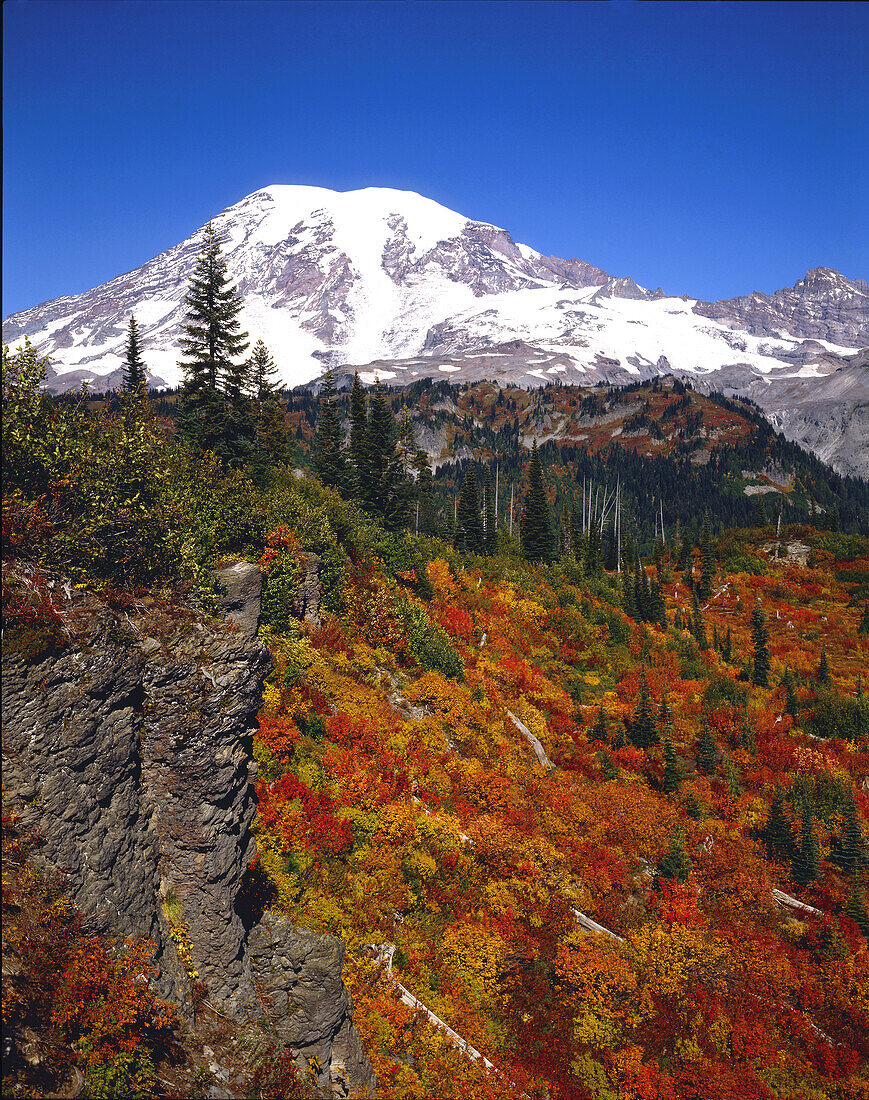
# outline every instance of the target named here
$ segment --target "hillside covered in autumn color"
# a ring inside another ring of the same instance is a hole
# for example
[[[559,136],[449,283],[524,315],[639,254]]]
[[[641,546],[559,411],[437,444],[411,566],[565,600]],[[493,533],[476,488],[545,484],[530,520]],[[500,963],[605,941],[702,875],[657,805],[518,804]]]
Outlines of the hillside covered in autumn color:
[[[517,1097],[559,1100],[841,1100],[869,1096],[869,921],[865,894],[869,871],[869,546],[865,483],[838,477],[776,435],[753,407],[659,382],[623,390],[500,390],[490,385],[335,393],[220,397],[202,388],[152,402],[138,385],[97,404],[40,394],[45,364],[28,348],[4,354],[4,660],[19,670],[90,644],[66,612],[61,590],[94,593],[118,615],[163,616],[201,633],[223,597],[214,572],[239,563],[262,579],[258,638],[271,657],[253,742],[256,852],[244,875],[245,927],[268,915],[341,939],[354,1024],[384,1100]],[[92,1096],[195,1095],[207,1077],[174,1074],[194,1040],[165,1001],[150,995],[147,943],[118,949],[81,926],[50,867],[40,867],[12,809],[4,808],[10,875],[4,862],[4,949],[16,978],[3,1002],[4,1028],[23,1051],[25,1026],[43,1053],[40,1065],[19,1059],[3,1082],[10,1095],[47,1095],[75,1069]],[[272,1022],[224,1036],[253,1096],[319,1095],[321,1064],[311,1054],[308,1079],[280,1052]],[[213,993],[192,964],[186,926],[163,896],[189,1002],[214,1012]]]

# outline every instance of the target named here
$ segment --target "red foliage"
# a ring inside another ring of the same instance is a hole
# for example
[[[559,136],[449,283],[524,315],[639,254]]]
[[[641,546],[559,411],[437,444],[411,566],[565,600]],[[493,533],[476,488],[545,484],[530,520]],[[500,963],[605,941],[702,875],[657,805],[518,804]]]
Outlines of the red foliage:
[[[260,819],[266,828],[273,829],[281,836],[287,849],[300,846],[329,855],[336,855],[349,848],[353,841],[353,830],[349,820],[336,816],[332,799],[325,790],[315,791],[293,774],[288,772],[273,784],[257,783]],[[298,800],[299,808],[293,805]]]

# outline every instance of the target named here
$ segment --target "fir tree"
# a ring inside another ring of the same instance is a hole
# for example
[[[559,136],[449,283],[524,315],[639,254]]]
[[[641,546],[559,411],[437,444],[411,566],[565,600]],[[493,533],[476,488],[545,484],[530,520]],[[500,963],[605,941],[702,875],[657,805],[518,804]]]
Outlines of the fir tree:
[[[711,733],[708,722],[704,720],[697,742],[695,752],[698,770],[707,775],[715,775],[717,768],[717,745]]]
[[[701,576],[698,588],[698,597],[701,603],[705,603],[710,598],[715,571],[715,565],[712,544],[709,517],[707,511],[702,526],[700,544]]]
[[[350,400],[350,434],[349,449],[355,477],[355,495],[363,504],[371,499],[371,464],[368,435],[368,413],[366,396],[359,374],[355,371]]]
[[[416,485],[418,528],[418,534],[429,537],[436,537],[438,533],[438,522],[433,493],[433,481],[431,468],[427,454],[424,450],[418,450],[415,465],[417,474]]]
[[[645,673],[644,670],[641,675],[640,698],[628,730],[629,739],[638,748],[648,749],[659,741],[659,737]]]
[[[248,347],[247,334],[242,331],[238,318],[243,302],[229,279],[219,236],[211,222],[203,230],[203,245],[184,301],[187,308],[186,320],[182,327],[183,336],[179,342],[185,355],[180,364],[185,374],[185,393],[194,396],[202,390],[218,391],[224,386],[226,377],[236,371],[234,360]]]
[[[732,659],[732,642],[731,629],[728,625],[725,635],[721,650],[721,654],[722,658],[725,662],[730,663]]]
[[[544,484],[542,468],[538,449],[535,439],[527,471],[528,483],[521,525],[522,543],[522,553],[526,560],[533,562],[551,562],[557,557],[557,546]]]
[[[380,516],[387,530],[396,530],[407,524],[413,489],[409,479],[405,474],[402,458],[397,449],[396,426],[391,407],[378,381],[369,409],[367,447],[369,459],[370,483],[369,508]]]
[[[213,451],[232,465],[241,465],[255,457],[256,432],[250,409],[242,405],[240,397],[246,372],[234,362],[247,349],[247,334],[242,331],[238,317],[242,307],[241,299],[229,279],[219,236],[210,222],[203,231],[203,244],[185,299],[187,311],[180,342],[184,357],[180,362],[184,377],[178,422],[179,430],[196,448]]]
[[[851,888],[845,911],[846,915],[855,922],[865,938],[869,941],[869,914],[867,914],[866,904],[861,875],[856,875],[852,881]]]
[[[248,364],[247,376],[253,398],[260,403],[275,399],[278,391],[277,378],[277,369],[273,359],[268,349],[262,340],[258,339],[252,351]]]
[[[694,637],[700,650],[705,650],[709,648],[707,635],[702,611],[699,604],[696,587],[692,589],[692,620],[691,629]]]
[[[769,858],[784,862],[792,860],[796,849],[793,836],[789,822],[785,812],[783,791],[780,786],[776,786],[766,823],[761,833],[761,838],[767,851]]]
[[[769,682],[770,664],[768,645],[769,636],[764,615],[760,607],[756,606],[752,612],[751,619],[751,628],[754,651],[754,660],[752,674],[752,682],[758,686],[767,687]]]
[[[869,850],[864,835],[861,817],[851,789],[844,809],[841,838],[834,838],[831,860],[841,866],[847,873],[856,874],[869,864]]]
[[[603,741],[607,740],[609,723],[605,714],[603,707],[600,707],[597,719],[592,729],[592,739]]]
[[[820,871],[820,851],[817,838],[812,826],[812,814],[810,806],[806,803],[803,808],[799,848],[795,852],[792,858],[792,869],[794,880],[800,885],[804,886],[819,879]]]
[[[734,764],[731,758],[727,755],[724,771],[730,800],[734,802],[743,794],[743,789],[738,769]]]
[[[862,616],[858,628],[858,634],[863,637],[869,636],[869,603],[865,603]]]
[[[680,830],[676,830],[671,837],[669,850],[660,861],[657,871],[657,878],[675,879],[683,882],[687,880],[693,868],[693,864],[684,849],[684,836]]]
[[[455,546],[461,551],[480,554],[484,551],[485,543],[476,476],[470,466],[466,472],[459,497],[456,521]]]
[[[602,768],[604,781],[611,781],[617,779],[619,774],[618,768],[613,758],[609,752],[602,751],[597,755]]]
[[[125,347],[125,358],[123,366],[123,373],[122,392],[134,395],[144,394],[146,387],[146,380],[144,363],[141,357],[138,325],[134,315],[130,315],[127,339]]]
[[[782,686],[785,691],[785,711],[795,719],[798,717],[798,704],[796,692],[796,688],[793,675],[790,668],[786,668],[781,681]]]
[[[682,772],[670,736],[666,735],[664,741],[664,770],[662,784],[662,791],[668,795],[675,793],[679,789],[682,779]]]
[[[314,468],[323,483],[346,494],[351,488],[350,473],[343,444],[343,429],[340,415],[336,403],[336,390],[333,373],[330,369],[326,375],[322,388],[319,395],[317,425],[312,447],[312,460]]]

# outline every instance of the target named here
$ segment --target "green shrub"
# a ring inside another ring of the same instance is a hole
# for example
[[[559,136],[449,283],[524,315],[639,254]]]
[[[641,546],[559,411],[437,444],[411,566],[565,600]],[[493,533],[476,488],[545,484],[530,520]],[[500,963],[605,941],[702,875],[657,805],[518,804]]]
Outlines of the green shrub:
[[[407,630],[411,650],[420,665],[427,671],[435,671],[446,677],[457,679],[462,677],[464,670],[462,659],[446,633],[437,623],[433,622],[423,608],[405,603],[398,608]]]

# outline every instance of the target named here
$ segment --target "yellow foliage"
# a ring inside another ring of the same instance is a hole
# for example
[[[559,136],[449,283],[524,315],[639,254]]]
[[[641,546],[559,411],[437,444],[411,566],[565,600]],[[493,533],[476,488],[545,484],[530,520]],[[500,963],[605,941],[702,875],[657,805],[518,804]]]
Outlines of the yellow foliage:
[[[661,997],[679,997],[691,983],[700,981],[711,987],[718,986],[726,973],[728,951],[727,946],[713,939],[705,929],[677,924],[668,925],[648,924],[629,934],[628,941],[634,962],[642,977],[643,985],[647,991]]]
[[[496,993],[498,988],[498,977],[504,970],[508,954],[508,946],[501,937],[477,924],[463,922],[444,929],[443,949],[447,966],[476,1000],[492,998]]]

